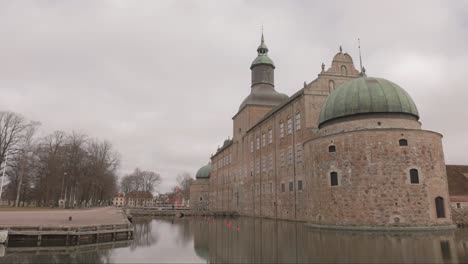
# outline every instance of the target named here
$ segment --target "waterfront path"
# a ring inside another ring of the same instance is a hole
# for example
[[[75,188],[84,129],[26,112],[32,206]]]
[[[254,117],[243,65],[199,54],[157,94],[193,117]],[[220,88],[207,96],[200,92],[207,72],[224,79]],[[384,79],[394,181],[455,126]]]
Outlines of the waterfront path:
[[[120,208],[110,207],[99,207],[101,208],[65,210],[49,210],[27,211],[0,211],[0,226],[32,226],[55,227],[67,226],[71,227],[80,226],[109,225],[117,225],[129,223],[124,213]],[[69,221],[69,216],[73,217],[71,221]]]

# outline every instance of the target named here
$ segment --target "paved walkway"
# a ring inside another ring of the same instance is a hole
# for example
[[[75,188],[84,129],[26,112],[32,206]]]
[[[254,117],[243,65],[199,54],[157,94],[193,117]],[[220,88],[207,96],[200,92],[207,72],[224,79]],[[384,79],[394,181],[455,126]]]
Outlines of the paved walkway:
[[[110,207],[102,207],[100,208],[86,209],[64,210],[24,211],[10,211],[0,212],[0,226],[75,226],[98,225],[126,224],[128,221],[120,208]],[[72,221],[68,221],[70,215],[72,217]]]

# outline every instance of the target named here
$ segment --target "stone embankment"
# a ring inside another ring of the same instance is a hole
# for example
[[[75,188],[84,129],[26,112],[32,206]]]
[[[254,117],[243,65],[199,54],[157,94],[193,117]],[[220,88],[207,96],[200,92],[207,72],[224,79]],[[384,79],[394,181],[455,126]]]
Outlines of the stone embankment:
[[[239,216],[238,212],[230,211],[217,212],[201,211],[197,211],[186,209],[179,208],[175,209],[165,209],[154,207],[139,207],[134,208],[129,208],[125,209],[126,213],[129,217],[149,216],[166,217],[174,217],[197,216]]]
[[[128,221],[127,216],[121,209],[112,207],[106,207],[102,208],[98,208],[78,210],[22,211],[1,212],[0,223],[0,230],[8,230],[8,242],[34,241],[37,242],[37,247],[50,241],[60,241],[68,245],[75,245],[100,242],[132,239],[133,233],[133,225]]]

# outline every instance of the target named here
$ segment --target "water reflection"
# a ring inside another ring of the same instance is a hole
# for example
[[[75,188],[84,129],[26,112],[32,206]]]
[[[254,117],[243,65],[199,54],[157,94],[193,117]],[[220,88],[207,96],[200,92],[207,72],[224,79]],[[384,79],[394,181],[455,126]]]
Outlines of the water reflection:
[[[294,222],[254,219],[243,219],[234,220],[231,225],[241,227],[241,232],[227,226],[229,224],[219,220],[210,224],[208,229],[208,258],[209,262],[239,263],[258,262],[275,263],[279,262],[286,263],[312,263],[371,262],[376,263],[453,262],[458,262],[453,232],[431,233],[413,233],[409,234],[399,233],[375,233],[328,231],[310,229],[299,223]],[[197,241],[195,237],[195,248],[197,248]]]
[[[305,227],[302,223],[249,218],[225,219],[221,218],[215,219],[208,218],[164,219],[136,218],[134,240],[125,245],[114,245],[106,247],[88,244],[88,248],[62,250],[58,249],[50,250],[38,249],[28,252],[8,248],[5,257],[0,258],[0,263],[61,263],[65,262],[82,263],[193,263],[198,262],[221,263],[315,263],[357,262],[398,263],[451,263],[468,262],[468,230],[462,229],[450,232],[428,233],[371,233],[315,230]]]

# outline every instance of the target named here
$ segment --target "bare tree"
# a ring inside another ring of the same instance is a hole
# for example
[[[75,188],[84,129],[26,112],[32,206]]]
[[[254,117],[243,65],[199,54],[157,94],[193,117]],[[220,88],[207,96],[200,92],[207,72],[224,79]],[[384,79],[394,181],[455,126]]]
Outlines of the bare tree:
[[[132,191],[144,191],[153,192],[161,182],[161,178],[159,174],[155,172],[151,171],[143,171],[137,167],[131,174],[126,175],[121,179],[120,186],[121,191],[126,194]]]
[[[191,173],[186,172],[182,172],[184,173],[179,174],[176,179],[178,184],[178,186],[182,193],[184,199],[188,200],[190,196],[190,188],[194,181],[195,181],[190,174]]]

